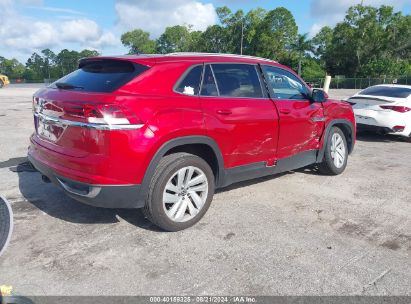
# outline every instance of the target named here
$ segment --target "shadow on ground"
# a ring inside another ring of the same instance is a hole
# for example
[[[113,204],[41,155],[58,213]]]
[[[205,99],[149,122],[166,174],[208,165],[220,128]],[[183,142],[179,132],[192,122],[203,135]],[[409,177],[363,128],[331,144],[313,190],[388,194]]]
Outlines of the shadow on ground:
[[[137,227],[153,231],[162,231],[146,219],[141,209],[112,209],[100,208],[80,203],[69,197],[58,187],[50,183],[46,183],[42,181],[41,174],[34,169],[24,156],[21,158],[14,158],[1,163],[5,167],[10,164],[9,170],[17,173],[19,177],[19,189],[25,200],[15,204],[14,208],[17,212],[20,208],[24,210],[26,202],[30,204],[51,216],[71,223],[86,224],[112,223],[119,222],[118,217]],[[218,193],[229,191],[239,188],[253,185],[294,173],[315,174],[319,174],[314,166],[310,166],[304,168],[275,175],[263,177],[247,181],[237,183],[216,191]]]
[[[10,167],[10,171],[17,172],[19,179],[19,188],[21,193],[25,199],[21,204],[15,204],[15,209],[18,213],[19,205],[23,208],[26,202],[32,205],[51,216],[71,223],[88,224],[111,223],[119,222],[118,217],[137,227],[153,231],[161,231],[145,218],[141,209],[110,209],[94,207],[80,203],[64,194],[63,190],[52,184],[43,182],[40,173],[34,170],[28,162],[26,158],[19,158],[24,161],[14,167]]]
[[[407,138],[405,137],[388,134],[381,134],[373,132],[365,131],[359,131],[361,132],[357,132],[357,139],[358,141],[371,142],[411,142],[411,138]]]

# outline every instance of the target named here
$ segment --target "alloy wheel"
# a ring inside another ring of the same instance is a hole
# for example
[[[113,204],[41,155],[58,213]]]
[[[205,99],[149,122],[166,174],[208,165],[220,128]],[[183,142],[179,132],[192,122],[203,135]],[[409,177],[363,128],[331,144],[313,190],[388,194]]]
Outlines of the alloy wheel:
[[[341,135],[337,133],[332,134],[331,145],[331,157],[336,168],[340,168],[344,165],[345,157],[345,146],[344,141]]]
[[[168,181],[163,192],[163,207],[168,218],[175,222],[185,222],[195,217],[203,207],[206,202],[208,194],[208,182],[206,174],[199,168],[192,166],[188,166],[180,169],[175,173],[172,176]]]

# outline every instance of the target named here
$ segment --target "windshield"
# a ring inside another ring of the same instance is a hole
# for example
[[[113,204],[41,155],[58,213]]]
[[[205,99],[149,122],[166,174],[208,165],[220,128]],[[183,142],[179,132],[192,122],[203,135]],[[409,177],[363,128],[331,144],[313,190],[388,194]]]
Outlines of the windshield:
[[[411,93],[411,88],[400,87],[382,86],[373,86],[375,87],[370,87],[360,92],[359,95],[383,96],[387,97],[400,98],[407,98]]]
[[[148,67],[128,61],[118,60],[87,60],[80,64],[79,69],[67,75],[53,83],[50,87],[69,90],[76,90],[88,92],[113,92],[140,74],[148,69]]]

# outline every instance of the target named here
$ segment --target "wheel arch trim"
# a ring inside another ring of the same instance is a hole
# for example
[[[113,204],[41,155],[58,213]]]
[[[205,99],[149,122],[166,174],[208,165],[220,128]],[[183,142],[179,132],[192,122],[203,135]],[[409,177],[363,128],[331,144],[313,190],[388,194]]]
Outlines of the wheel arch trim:
[[[318,151],[317,158],[317,163],[322,162],[324,156],[326,145],[326,141],[328,138],[331,128],[337,125],[344,125],[348,130],[351,137],[352,138],[346,138],[348,145],[349,145],[348,150],[348,154],[351,154],[354,148],[355,136],[355,130],[353,125],[349,120],[341,119],[332,119],[328,124],[325,129],[323,137],[323,144],[322,148]]]
[[[144,205],[145,203],[146,197],[151,180],[156,168],[158,165],[162,157],[168,153],[171,149],[176,148],[180,146],[189,145],[203,144],[209,146],[214,153],[217,160],[218,168],[216,179],[216,187],[218,187],[223,183],[224,177],[224,162],[222,154],[220,149],[217,143],[211,138],[207,136],[197,135],[199,136],[186,136],[173,139],[166,142],[156,151],[149,164],[144,175],[143,180],[141,184],[141,194],[145,195],[139,197],[139,205]]]

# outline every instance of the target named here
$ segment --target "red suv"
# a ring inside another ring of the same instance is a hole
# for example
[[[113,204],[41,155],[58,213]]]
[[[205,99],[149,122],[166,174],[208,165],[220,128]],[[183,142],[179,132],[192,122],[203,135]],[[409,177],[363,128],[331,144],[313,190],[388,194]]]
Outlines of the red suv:
[[[354,149],[356,125],[352,109],[348,103],[329,99],[323,91],[309,88],[292,70],[273,61],[260,58],[232,55],[187,53],[148,56],[100,57],[82,59],[77,70],[35,93],[33,100],[35,132],[32,136],[28,156],[31,163],[42,173],[44,181],[51,181],[76,200],[95,206],[111,208],[144,208],[146,216],[154,223],[165,230],[174,231],[186,228],[197,222],[209,208],[215,189],[237,182],[317,164],[322,173],[336,175],[344,171],[349,153]]]

